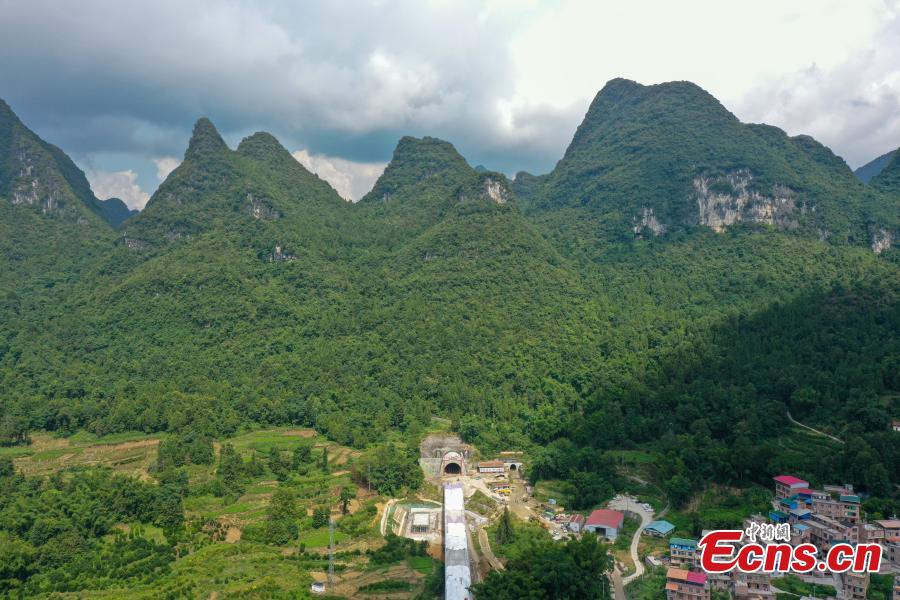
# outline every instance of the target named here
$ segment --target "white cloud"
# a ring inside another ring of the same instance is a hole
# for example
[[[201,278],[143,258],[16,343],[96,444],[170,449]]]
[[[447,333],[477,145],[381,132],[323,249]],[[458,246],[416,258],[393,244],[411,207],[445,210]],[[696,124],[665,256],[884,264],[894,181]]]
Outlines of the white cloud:
[[[180,159],[173,157],[156,157],[151,159],[155,165],[157,170],[157,177],[159,182],[162,183],[174,169],[180,165],[181,161]]]
[[[647,83],[690,79],[726,101],[739,97],[758,81],[814,64],[829,66],[840,64],[850,52],[869,44],[889,11],[882,0],[858,0],[850,3],[842,0],[758,0],[751,5],[718,0],[599,2],[592,0],[566,0],[546,5],[510,42],[516,71],[516,98],[562,106],[578,98],[591,97],[609,78],[624,77]]]
[[[856,167],[900,145],[900,15],[896,14],[883,25],[871,44],[850,55],[846,60],[835,66],[815,65],[789,73],[751,89],[736,105],[737,113],[745,119],[777,125],[792,134],[806,133],[823,142],[845,158],[851,166]]]
[[[124,201],[128,208],[142,210],[151,196],[142,190],[137,183],[137,173],[132,170],[124,171],[112,172],[92,171],[87,174],[92,189],[97,197],[103,200],[116,197]]]
[[[327,181],[345,199],[355,202],[372,189],[376,180],[384,171],[387,163],[372,163],[356,162],[334,157],[318,154],[312,154],[306,150],[300,150],[292,153],[293,157],[305,167]]]

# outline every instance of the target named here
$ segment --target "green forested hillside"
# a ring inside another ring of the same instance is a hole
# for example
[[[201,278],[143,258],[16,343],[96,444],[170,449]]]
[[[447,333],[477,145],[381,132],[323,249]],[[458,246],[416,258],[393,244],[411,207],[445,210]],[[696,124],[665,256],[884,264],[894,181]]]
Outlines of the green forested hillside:
[[[594,253],[599,240],[627,240],[637,236],[669,234],[700,223],[716,228],[738,223],[764,223],[812,237],[826,238],[833,244],[871,244],[878,227],[893,231],[900,225],[895,205],[889,199],[861,183],[842,160],[809,136],[790,137],[772,126],[743,124],[702,88],[686,81],[644,86],[621,78],[609,82],[596,96],[563,158],[547,177],[532,201],[532,213],[552,230],[575,247]],[[582,224],[573,232],[571,225],[574,220]]]
[[[6,236],[0,339],[0,421],[9,444],[23,428],[103,434],[134,430],[220,437],[250,423],[311,425],[339,443],[365,448],[398,433],[414,442],[434,416],[450,417],[466,438],[488,451],[521,446],[534,456],[533,476],[567,480],[587,507],[609,495],[618,476],[608,459],[611,450],[640,449],[653,453],[655,477],[677,504],[714,479],[738,485],[767,479],[773,469],[798,471],[814,480],[845,479],[890,502],[900,480],[897,451],[886,423],[899,415],[898,355],[900,268],[890,237],[896,232],[898,195],[888,188],[862,185],[840,159],[809,137],[790,138],[772,127],[742,124],[706,93],[687,82],[648,87],[617,79],[599,93],[564,158],[548,176],[519,175],[511,185],[501,174],[472,169],[447,141],[403,138],[374,190],[356,205],[343,201],[329,185],[305,169],[269,134],[254,134],[231,151],[208,120],[198,120],[183,162],[160,187],[142,213],[114,229],[95,214],[72,163],[41,152],[80,218],[70,219],[16,202],[6,174],[0,209]],[[784,450],[787,412],[847,440],[828,460]]]

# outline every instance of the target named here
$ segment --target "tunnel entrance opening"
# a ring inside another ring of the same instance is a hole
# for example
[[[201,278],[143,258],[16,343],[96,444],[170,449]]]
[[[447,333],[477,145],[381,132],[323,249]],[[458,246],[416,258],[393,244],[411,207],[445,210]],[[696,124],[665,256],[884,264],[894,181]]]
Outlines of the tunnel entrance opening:
[[[446,464],[444,469],[444,473],[448,475],[460,475],[462,471],[461,467],[458,463],[450,462]]]

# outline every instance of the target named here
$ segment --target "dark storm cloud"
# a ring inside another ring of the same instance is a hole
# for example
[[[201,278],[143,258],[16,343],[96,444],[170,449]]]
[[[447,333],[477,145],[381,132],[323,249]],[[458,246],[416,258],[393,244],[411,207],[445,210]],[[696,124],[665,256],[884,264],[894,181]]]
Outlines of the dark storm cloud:
[[[513,168],[513,160],[542,165],[551,158],[503,137],[497,124],[497,100],[514,88],[505,25],[493,19],[474,2],[443,2],[428,4],[411,0],[391,2],[266,3],[259,6],[241,2],[107,2],[95,0],[67,3],[41,1],[0,3],[0,92],[34,128],[76,155],[114,151],[180,155],[191,123],[200,115],[209,115],[224,133],[268,129],[292,144],[356,160],[385,160],[399,135],[432,133],[475,149],[515,145],[516,150],[501,168]]]

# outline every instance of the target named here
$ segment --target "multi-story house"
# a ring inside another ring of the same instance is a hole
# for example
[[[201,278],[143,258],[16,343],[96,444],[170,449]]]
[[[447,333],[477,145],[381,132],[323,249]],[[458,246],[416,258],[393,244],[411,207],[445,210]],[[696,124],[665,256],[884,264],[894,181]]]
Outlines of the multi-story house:
[[[667,575],[666,588],[666,596],[667,600],[709,600],[711,596],[706,574],[702,572],[676,568],[668,568]]]
[[[843,600],[866,600],[870,577],[868,573],[855,573],[848,571],[841,575],[843,587]]]
[[[860,517],[860,500],[858,496],[853,494],[846,494],[833,491],[822,491],[814,490],[812,494],[812,509],[815,513],[829,517],[836,520],[856,523]]]
[[[773,478],[775,482],[775,495],[777,500],[785,499],[795,494],[797,490],[809,488],[809,483],[794,476],[788,475],[780,475]]]
[[[809,541],[815,545],[821,553],[825,552],[835,544],[841,542],[845,542],[854,544],[858,542],[858,528],[853,525],[842,523],[825,515],[814,514],[804,523],[809,526],[810,537]]]
[[[772,574],[764,573],[745,573],[737,571],[731,572],[732,582],[731,593],[734,598],[743,600],[770,599],[775,599],[775,593],[771,586]]]
[[[690,539],[675,537],[669,538],[669,545],[670,561],[673,566],[688,568],[699,566],[699,558],[697,545],[697,541]]]

